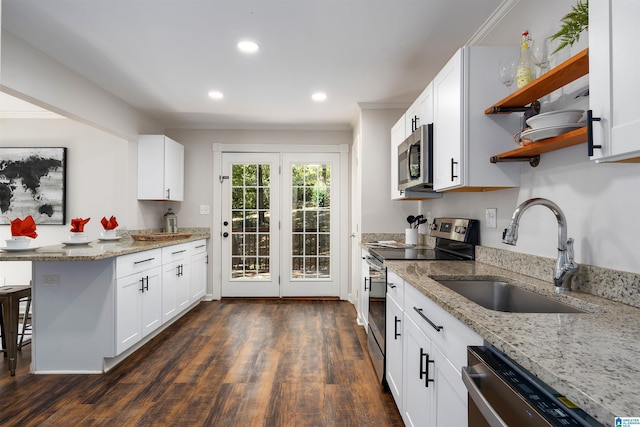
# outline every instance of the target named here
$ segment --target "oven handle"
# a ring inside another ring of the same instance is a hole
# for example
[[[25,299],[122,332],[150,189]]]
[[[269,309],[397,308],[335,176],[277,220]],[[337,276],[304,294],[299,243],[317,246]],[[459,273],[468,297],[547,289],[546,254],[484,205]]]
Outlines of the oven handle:
[[[475,404],[487,422],[492,427],[508,427],[508,426],[486,399],[482,393],[474,380],[477,379],[482,379],[486,377],[487,373],[478,372],[476,368],[484,366],[481,364],[471,366],[469,367],[462,367],[461,373],[463,382],[467,388],[469,396]]]
[[[366,256],[365,260],[369,267],[376,271],[381,272],[385,271],[384,270],[384,267],[382,267],[379,265],[378,265],[372,261],[373,257],[369,256]]]

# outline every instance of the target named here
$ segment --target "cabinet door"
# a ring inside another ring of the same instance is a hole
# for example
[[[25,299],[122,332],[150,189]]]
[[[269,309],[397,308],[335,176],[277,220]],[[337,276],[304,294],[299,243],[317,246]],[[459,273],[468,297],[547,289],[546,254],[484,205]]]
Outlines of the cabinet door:
[[[369,266],[365,258],[369,256],[369,252],[363,249],[362,252],[361,277],[361,281],[358,287],[358,322],[364,326],[366,331],[368,332],[368,320],[369,298],[369,291],[370,287],[369,282]]]
[[[142,338],[142,323],[141,318],[142,308],[141,301],[142,275],[138,274],[135,274],[117,279],[116,304],[116,354],[119,354],[130,347]]]
[[[391,195],[391,199],[394,200],[402,199],[404,196],[404,192],[398,189],[398,147],[405,139],[405,116],[404,114],[391,129],[390,171]]]
[[[594,117],[598,117],[602,120],[593,123],[594,145],[601,145],[602,149],[594,149],[592,160],[620,160],[631,159],[640,160],[640,142],[637,137],[640,132],[640,112],[636,107],[637,95],[640,91],[640,81],[637,77],[637,71],[640,67],[640,58],[635,53],[635,38],[630,33],[640,15],[640,2],[633,0],[591,0],[589,7],[589,55],[590,105]]]
[[[402,377],[403,373],[403,311],[397,302],[387,293],[386,306],[386,336],[385,340],[386,350],[385,356],[386,376],[386,380],[400,412],[402,413],[403,385]]]
[[[145,279],[144,290],[141,294],[142,296],[142,335],[145,336],[157,328],[162,324],[162,293],[161,270],[160,266],[148,270],[143,273],[143,278]]]
[[[436,76],[433,82],[434,120],[434,190],[441,190],[460,185],[463,180],[464,167],[463,160],[463,127],[462,104],[463,86],[462,75],[463,71],[462,56],[463,51],[459,50]]]
[[[434,400],[433,412],[434,426],[468,426],[467,405],[467,391],[462,380],[460,370],[456,369],[447,359],[435,344],[432,348],[431,356],[435,362],[432,364],[433,370],[433,381],[435,399]]]
[[[180,270],[177,283],[176,292],[176,299],[177,311],[180,312],[184,310],[189,306],[190,302],[191,270],[189,260],[189,258],[187,258],[181,262],[179,266]]]
[[[190,292],[190,304],[199,300],[206,294],[207,272],[207,255],[206,251],[202,251],[197,253],[191,257],[191,261]],[[204,240],[201,244],[204,248],[205,246]],[[193,249],[197,249],[198,245]]]
[[[162,322],[165,322],[171,319],[178,313],[177,302],[177,292],[180,270],[180,260],[168,263],[162,265],[162,295],[161,299],[162,315]]]
[[[184,197],[184,147],[177,142],[165,137],[165,156],[164,160],[165,174],[164,181],[165,191],[168,193],[166,199],[178,201],[182,201]]]
[[[434,383],[428,380],[433,379],[434,372],[431,351],[432,345],[430,341],[410,318],[405,315],[403,332],[404,348],[403,354],[404,360],[404,410],[402,414],[405,424],[412,427],[433,426],[432,410],[434,397]],[[457,425],[446,423],[442,425]]]
[[[420,96],[419,100],[421,125],[426,125],[434,122],[434,114],[433,83],[430,83]]]

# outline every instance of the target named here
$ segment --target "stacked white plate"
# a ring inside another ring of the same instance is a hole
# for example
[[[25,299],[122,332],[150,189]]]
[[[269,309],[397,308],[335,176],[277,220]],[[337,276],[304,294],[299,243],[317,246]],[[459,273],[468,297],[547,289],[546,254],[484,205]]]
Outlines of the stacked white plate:
[[[557,136],[579,128],[585,126],[585,122],[579,122],[585,112],[582,110],[560,110],[540,114],[529,118],[526,122],[531,129],[522,132],[520,138],[524,144],[541,140]]]

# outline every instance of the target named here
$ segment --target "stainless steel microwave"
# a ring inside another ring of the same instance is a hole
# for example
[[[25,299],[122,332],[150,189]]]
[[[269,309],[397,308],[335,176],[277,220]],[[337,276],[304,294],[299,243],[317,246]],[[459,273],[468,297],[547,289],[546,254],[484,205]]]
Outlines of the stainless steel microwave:
[[[401,191],[418,191],[433,192],[433,124],[429,124],[420,126],[407,138],[398,147],[398,189]]]

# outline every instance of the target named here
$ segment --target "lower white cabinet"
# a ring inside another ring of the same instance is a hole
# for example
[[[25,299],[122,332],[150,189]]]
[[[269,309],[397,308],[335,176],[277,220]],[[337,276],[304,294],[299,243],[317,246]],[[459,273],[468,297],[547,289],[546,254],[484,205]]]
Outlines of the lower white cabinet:
[[[385,357],[386,381],[397,405],[399,410],[402,411],[403,395],[403,342],[404,338],[403,325],[404,321],[403,316],[403,310],[398,302],[395,301],[391,295],[387,292],[386,307],[386,333],[385,342],[386,348]]]
[[[370,256],[368,250],[362,249],[361,253],[362,257],[361,272],[361,280],[356,291],[358,302],[357,306],[358,324],[363,325],[366,331],[368,331],[368,321],[369,299],[369,294],[370,286],[369,282],[370,278],[369,271],[369,265],[365,259]]]
[[[161,325],[162,321],[162,298],[161,261],[161,251],[157,249],[119,257],[116,260],[116,328],[115,332],[116,338],[116,354],[120,354]]]
[[[191,243],[190,290],[189,302],[193,303],[200,300],[206,294],[207,276],[207,271],[208,257],[206,249],[206,240],[202,239]]]
[[[162,248],[162,321],[165,322],[170,320],[183,310],[189,306],[190,298],[190,245],[185,243]]]
[[[394,273],[388,272],[389,282],[397,286],[387,292],[386,379],[392,394],[407,426],[426,426],[431,427],[467,425],[467,392],[461,378],[461,368],[466,365],[466,348],[471,345],[482,345],[483,339],[477,334],[441,307]]]

